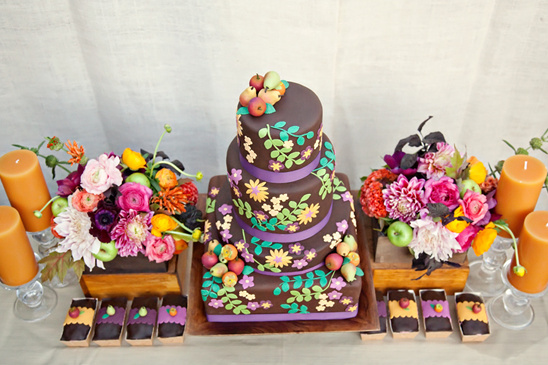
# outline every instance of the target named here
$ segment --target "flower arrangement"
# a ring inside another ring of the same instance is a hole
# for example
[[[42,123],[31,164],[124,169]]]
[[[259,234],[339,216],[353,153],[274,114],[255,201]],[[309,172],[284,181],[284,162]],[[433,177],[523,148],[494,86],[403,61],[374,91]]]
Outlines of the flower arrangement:
[[[488,250],[500,229],[507,230],[507,225],[493,212],[496,205],[494,197],[497,185],[497,179],[489,175],[483,163],[473,156],[469,158],[455,147],[447,143],[441,132],[432,132],[423,137],[422,128],[431,117],[420,124],[417,133],[399,141],[392,155],[384,155],[385,166],[362,178],[363,184],[360,191],[360,203],[365,214],[378,219],[380,223],[380,231],[388,236],[389,240],[397,246],[408,246],[414,255],[413,268],[427,270],[427,275],[447,262],[456,253],[466,252],[471,246],[478,257]],[[413,152],[403,152],[404,148],[415,148]]]
[[[97,266],[104,269],[104,263],[113,260],[116,256],[125,257],[143,254],[151,261],[159,263],[167,261],[187,247],[187,242],[200,240],[203,223],[200,211],[196,209],[198,190],[190,178],[177,178],[182,175],[200,180],[203,176],[200,171],[195,175],[187,175],[180,160],[170,161],[167,155],[157,150],[164,135],[171,132],[171,127],[166,125],[153,153],[142,150],[138,152],[126,148],[121,156],[112,153],[104,153],[96,158],[87,158],[83,147],[72,141],[62,143],[58,137],[46,138],[47,148],[53,151],[65,151],[71,158],[67,161],[59,161],[54,155],[44,156],[39,153],[44,141],[36,148],[18,147],[32,150],[40,157],[44,158],[54,177],[56,166],[69,173],[65,178],[57,181],[57,195],[35,215],[41,218],[41,212],[51,204],[53,216],[51,231],[60,240],[57,245],[40,263],[45,264],[42,274],[42,280],[50,280],[57,275],[62,282],[70,267],[80,277],[86,266],[91,270]],[[68,165],[77,167],[74,171],[67,169]]]

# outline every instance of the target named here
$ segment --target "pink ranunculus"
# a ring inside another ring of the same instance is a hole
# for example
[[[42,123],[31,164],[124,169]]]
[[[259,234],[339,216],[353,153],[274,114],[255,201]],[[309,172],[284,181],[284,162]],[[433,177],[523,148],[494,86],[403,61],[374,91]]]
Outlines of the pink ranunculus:
[[[432,203],[441,203],[447,206],[451,211],[458,207],[459,203],[459,189],[452,178],[445,176],[437,180],[431,179],[426,181],[424,188],[424,200],[425,204]]]
[[[463,211],[465,216],[473,221],[473,224],[475,224],[481,220],[485,216],[488,211],[488,207],[487,200],[486,196],[471,190],[467,190],[462,200],[458,201],[463,208]]]
[[[145,242],[146,249],[145,254],[151,262],[154,261],[158,263],[164,262],[169,260],[172,258],[175,251],[175,245],[173,237],[171,235],[167,235],[163,238],[154,236],[150,234]]]
[[[84,190],[77,190],[72,196],[71,202],[73,207],[77,210],[81,212],[91,212],[95,210],[99,202],[104,199],[104,194],[92,194]]]
[[[123,180],[121,172],[117,167],[120,163],[120,157],[103,154],[99,156],[98,160],[90,159],[87,163],[81,178],[81,184],[84,189],[93,194],[100,194],[104,192],[114,185],[120,186]]]
[[[149,201],[153,195],[153,191],[149,188],[145,186],[135,182],[125,182],[119,189],[119,191],[122,195],[117,198],[116,203],[119,207],[123,210],[129,211],[131,209],[136,211],[145,212],[150,212]]]
[[[465,252],[470,247],[472,242],[480,228],[477,227],[471,224],[462,231],[456,238],[457,241],[461,247],[461,248],[459,252]]]

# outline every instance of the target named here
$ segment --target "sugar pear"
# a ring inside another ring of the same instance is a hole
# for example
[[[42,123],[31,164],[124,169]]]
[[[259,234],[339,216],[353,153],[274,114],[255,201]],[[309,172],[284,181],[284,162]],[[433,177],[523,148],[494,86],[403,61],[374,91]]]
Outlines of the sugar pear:
[[[251,99],[257,97],[257,91],[255,87],[254,86],[250,86],[247,88],[240,94],[239,99],[240,104],[244,107],[248,106]]]
[[[281,98],[280,92],[276,90],[267,90],[263,89],[259,92],[258,97],[260,97],[265,103],[269,103],[273,105],[278,102]]]
[[[342,256],[345,257],[349,254],[350,250],[350,246],[345,242],[344,241],[337,244],[336,249],[337,253]]]
[[[344,239],[343,241],[347,243],[351,252],[356,252],[358,248],[358,245],[356,240],[354,236],[352,235],[345,235]]]
[[[221,278],[227,271],[228,273],[228,268],[226,264],[219,262],[213,266],[210,270],[210,272],[212,276]]]
[[[355,278],[356,272],[356,266],[349,262],[349,263],[344,264],[341,268],[341,273],[347,282],[351,282],[357,279]]]
[[[263,83],[263,87],[266,89],[274,89],[278,86],[281,81],[281,79],[278,73],[274,71],[270,71],[265,74]]]

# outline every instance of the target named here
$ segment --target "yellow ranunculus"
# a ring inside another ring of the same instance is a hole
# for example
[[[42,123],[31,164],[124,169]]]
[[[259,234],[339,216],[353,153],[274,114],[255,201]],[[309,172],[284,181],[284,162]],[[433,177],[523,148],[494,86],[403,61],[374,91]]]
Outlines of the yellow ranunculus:
[[[151,231],[152,234],[161,238],[162,232],[169,231],[173,230],[178,227],[178,224],[169,216],[165,214],[160,213],[153,216],[151,220],[151,223],[153,227]]]
[[[452,232],[456,233],[460,233],[465,229],[468,227],[469,223],[465,221],[461,220],[457,220],[455,219],[446,225],[445,227]],[[457,217],[464,216],[464,213],[461,205],[454,211],[454,216]]]
[[[496,227],[491,221],[484,229],[478,232],[471,245],[476,255],[479,256],[488,250],[493,242],[497,236],[497,232],[494,227]]]
[[[127,165],[131,170],[136,171],[142,168],[145,168],[146,164],[146,162],[142,155],[138,152],[136,152],[130,149],[131,148],[126,148],[123,153],[122,155],[122,159],[123,163]]]
[[[487,171],[483,163],[476,158],[477,157],[473,156],[468,159],[469,164],[470,162],[469,178],[471,179],[479,185],[480,184],[484,182],[487,176]]]
[[[168,189],[176,187],[178,185],[177,178],[174,172],[169,169],[165,168],[163,168],[157,172],[155,176],[156,179],[158,180],[159,184],[162,189]]]

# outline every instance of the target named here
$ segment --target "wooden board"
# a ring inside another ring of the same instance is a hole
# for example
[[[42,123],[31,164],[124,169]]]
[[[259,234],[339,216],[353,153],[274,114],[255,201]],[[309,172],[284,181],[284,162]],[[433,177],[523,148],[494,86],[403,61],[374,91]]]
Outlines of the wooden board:
[[[361,267],[364,272],[362,279],[362,291],[360,296],[358,313],[355,318],[342,320],[310,321],[253,322],[244,323],[240,322],[223,323],[219,322],[207,322],[203,302],[200,295],[202,272],[201,256],[203,252],[203,245],[197,243],[193,248],[193,255],[190,281],[189,304],[186,332],[191,335],[246,335],[319,332],[359,332],[380,330],[374,286],[372,276],[370,255],[365,245],[365,225],[358,220],[358,242],[360,250]]]
[[[364,222],[365,229],[366,233],[365,237],[370,257],[377,257],[378,261],[374,259],[371,264],[372,268],[374,287],[385,294],[387,290],[394,289],[410,289],[417,291],[420,289],[444,289],[449,296],[464,289],[469,273],[469,265],[466,254],[458,255],[454,260],[462,266],[457,268],[446,264],[434,271],[428,276],[424,275],[421,279],[415,280],[426,272],[424,271],[417,271],[411,267],[412,256],[405,253],[405,249],[402,250],[390,244],[387,247],[383,245],[382,252],[377,252],[376,242],[377,236],[373,230],[373,219],[366,216],[360,208],[359,211],[360,221]]]

